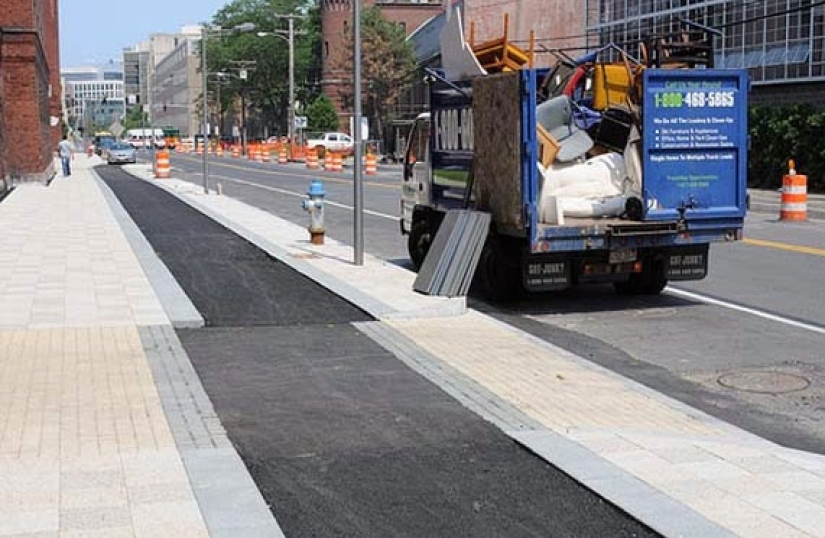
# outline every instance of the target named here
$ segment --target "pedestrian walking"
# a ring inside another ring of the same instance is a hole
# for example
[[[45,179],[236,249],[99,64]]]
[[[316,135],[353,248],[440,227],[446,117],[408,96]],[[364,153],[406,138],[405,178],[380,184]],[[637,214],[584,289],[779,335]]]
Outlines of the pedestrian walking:
[[[64,134],[63,140],[58,145],[58,153],[62,163],[63,177],[71,176],[71,162],[74,157],[74,149],[72,143],[68,140],[68,136]]]

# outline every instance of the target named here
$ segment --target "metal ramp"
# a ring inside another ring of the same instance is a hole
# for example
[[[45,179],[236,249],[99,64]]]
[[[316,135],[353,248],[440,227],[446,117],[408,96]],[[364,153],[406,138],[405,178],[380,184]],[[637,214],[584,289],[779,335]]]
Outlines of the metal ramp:
[[[463,296],[467,294],[489,230],[491,217],[489,213],[470,210],[449,210],[436,235],[414,283],[413,287],[415,291],[428,295],[452,297]]]

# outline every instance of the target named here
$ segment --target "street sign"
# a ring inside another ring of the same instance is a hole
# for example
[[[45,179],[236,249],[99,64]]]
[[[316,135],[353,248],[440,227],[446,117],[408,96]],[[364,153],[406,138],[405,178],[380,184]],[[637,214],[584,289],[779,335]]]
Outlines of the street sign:
[[[121,122],[117,121],[116,122],[112,124],[110,128],[110,132],[116,137],[120,138],[123,133],[125,129],[124,128],[120,123]]]
[[[305,116],[295,116],[294,119],[294,127],[297,129],[306,129],[308,125],[308,118]]]

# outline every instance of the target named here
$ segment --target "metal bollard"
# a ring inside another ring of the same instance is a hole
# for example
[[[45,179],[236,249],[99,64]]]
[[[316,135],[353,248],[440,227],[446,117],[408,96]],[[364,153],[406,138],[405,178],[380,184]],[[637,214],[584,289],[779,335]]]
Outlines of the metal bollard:
[[[324,198],[325,194],[321,180],[313,180],[307,193],[308,197],[302,201],[302,208],[310,213],[311,219],[309,228],[311,243],[315,245],[323,245],[325,229],[324,226]]]

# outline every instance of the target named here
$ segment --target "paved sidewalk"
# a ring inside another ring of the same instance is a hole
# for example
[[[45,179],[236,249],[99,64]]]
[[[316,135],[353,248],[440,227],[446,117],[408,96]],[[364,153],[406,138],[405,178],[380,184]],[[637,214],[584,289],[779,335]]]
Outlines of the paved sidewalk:
[[[825,537],[825,457],[779,446],[723,422],[477,312],[465,310],[464,302],[423,297],[411,291],[412,274],[368,255],[362,268],[352,265],[352,248],[328,240],[324,247],[311,246],[305,229],[229,198],[203,194],[200,186],[172,179],[155,183],[376,316],[379,322],[360,324],[359,328],[459,400],[499,426],[518,441],[666,536],[707,536]],[[133,166],[130,171],[152,181],[145,166]]]
[[[116,217],[116,213],[89,167],[100,159],[77,156],[71,178],[58,177],[49,185],[21,184],[0,205],[0,369],[0,536],[79,537],[281,536],[280,530],[224,433],[172,329],[169,316],[193,310],[163,302],[183,297],[157,270],[150,279]],[[168,297],[158,298],[155,288],[164,289]]]

